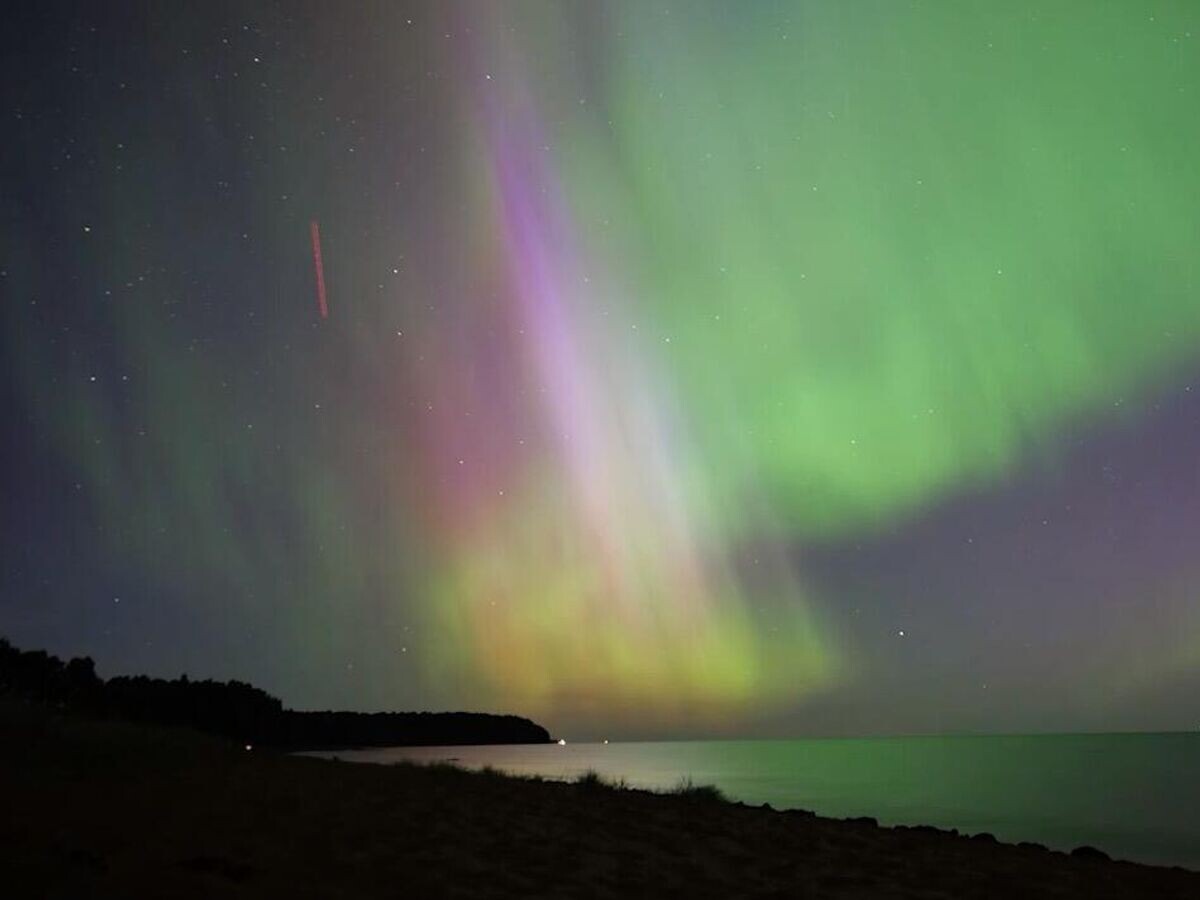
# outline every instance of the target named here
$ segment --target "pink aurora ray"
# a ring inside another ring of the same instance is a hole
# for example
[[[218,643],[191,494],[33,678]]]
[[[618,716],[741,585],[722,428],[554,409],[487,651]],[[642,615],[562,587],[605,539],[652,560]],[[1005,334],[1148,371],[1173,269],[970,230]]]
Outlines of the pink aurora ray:
[[[484,311],[454,327],[445,355],[489,366],[490,381],[443,380],[427,426],[434,477],[436,544],[445,556],[436,611],[475,669],[473,690],[487,689],[537,715],[568,708],[576,715],[639,717],[725,720],[742,702],[799,697],[828,680],[832,670],[802,591],[786,560],[763,550],[757,576],[786,611],[770,628],[760,628],[703,485],[700,462],[685,452],[688,437],[665,381],[650,362],[654,342],[629,314],[629,301],[602,281],[580,238],[529,98],[489,94],[482,106],[482,145],[499,243],[491,255],[503,262],[487,282],[498,284],[500,326],[508,341],[496,339],[497,320]],[[469,421],[453,412],[466,406],[478,411]]]

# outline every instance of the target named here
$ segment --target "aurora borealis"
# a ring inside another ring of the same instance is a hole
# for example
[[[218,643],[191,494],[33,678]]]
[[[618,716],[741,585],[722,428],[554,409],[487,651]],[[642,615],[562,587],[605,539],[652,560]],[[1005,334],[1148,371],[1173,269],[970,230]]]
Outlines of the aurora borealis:
[[[578,736],[1194,728],[1200,718],[1200,469],[1200,118],[1200,9],[1189,3],[629,3],[145,4],[30,6],[4,42],[1,256],[7,464],[0,630],[21,645],[94,655],[101,671],[246,678],[300,707],[503,710]],[[311,222],[319,222],[328,318],[318,312]]]

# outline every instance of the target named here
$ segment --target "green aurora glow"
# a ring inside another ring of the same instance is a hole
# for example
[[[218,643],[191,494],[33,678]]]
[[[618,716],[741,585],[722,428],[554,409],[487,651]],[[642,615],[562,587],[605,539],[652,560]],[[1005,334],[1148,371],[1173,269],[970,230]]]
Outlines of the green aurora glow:
[[[930,639],[919,678],[980,681],[957,648],[987,644],[981,625],[932,621],[957,607],[1009,611],[1047,595],[1007,576],[1008,560],[946,561],[955,533],[937,517],[959,504],[980,510],[971,527],[1008,537],[999,504],[1038,483],[1069,494],[1079,434],[1142,428],[1152,402],[1181,385],[1200,355],[1198,13],[1191,4],[797,3],[664,6],[631,2],[382,11],[365,23],[318,8],[311,22],[278,23],[281,50],[262,43],[266,104],[227,77],[164,122],[104,100],[82,143],[140,148],[137,189],[117,179],[52,194],[63,223],[51,246],[88,234],[64,275],[20,215],[6,220],[6,292],[41,303],[6,306],[5,341],[34,456],[80,490],[53,502],[77,520],[72,575],[46,576],[28,549],[18,567],[40,609],[22,616],[24,643],[81,642],[62,622],[75,616],[94,635],[99,615],[50,596],[123,593],[132,610],[98,657],[116,668],[226,667],[304,705],[498,707],[605,734],[735,730],[748,722],[803,722],[808,704],[844,704],[830,728],[917,727],[930,700],[871,698],[915,664],[888,640],[926,604]],[[1182,562],[1142,578],[1140,548],[1119,559],[1118,597],[1068,587],[1057,602],[1109,626],[1128,625],[1149,658],[1188,621],[1174,664],[1147,668],[1110,650],[1137,696],[1195,672],[1194,579]],[[809,571],[806,555],[890,547],[905,534],[918,534],[913,567],[944,589],[893,594],[896,569],[872,574],[855,558]],[[1018,648],[1043,625],[1031,617],[987,657],[993,694],[1025,690]],[[315,322],[306,239],[309,216],[321,217],[332,311]],[[1045,701],[1069,721],[1092,661],[1077,664]],[[226,206],[195,173],[225,172],[225,154],[244,194]],[[224,24],[176,24],[175,38],[216,46]],[[191,86],[197,74],[156,55],[147,68]],[[1098,559],[1085,521],[1060,540]],[[1165,612],[1134,621],[1130,608],[1149,595]],[[955,698],[938,724],[974,722]]]

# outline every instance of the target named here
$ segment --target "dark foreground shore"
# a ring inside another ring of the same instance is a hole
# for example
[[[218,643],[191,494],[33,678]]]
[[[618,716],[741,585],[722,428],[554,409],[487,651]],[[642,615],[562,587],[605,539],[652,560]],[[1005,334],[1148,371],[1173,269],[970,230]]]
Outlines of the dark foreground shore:
[[[1200,873],[1115,862],[921,829],[880,828],[868,821],[842,821],[721,802],[701,790],[674,796],[580,784],[528,781],[443,767],[368,766],[248,751],[190,732],[62,718],[25,707],[0,708],[0,895],[15,898],[164,897],[922,897],[1077,897],[1081,898],[1200,897]]]

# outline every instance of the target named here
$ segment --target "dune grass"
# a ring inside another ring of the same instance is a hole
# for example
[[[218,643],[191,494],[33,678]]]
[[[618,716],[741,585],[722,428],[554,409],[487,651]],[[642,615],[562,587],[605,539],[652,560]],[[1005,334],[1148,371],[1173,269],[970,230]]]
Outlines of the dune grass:
[[[574,783],[580,787],[587,789],[597,789],[611,787],[608,783],[595,769],[589,769],[576,778]]]
[[[672,795],[699,802],[717,802],[724,803],[729,801],[721,790],[714,785],[695,783],[690,775],[681,778],[668,793]]]

